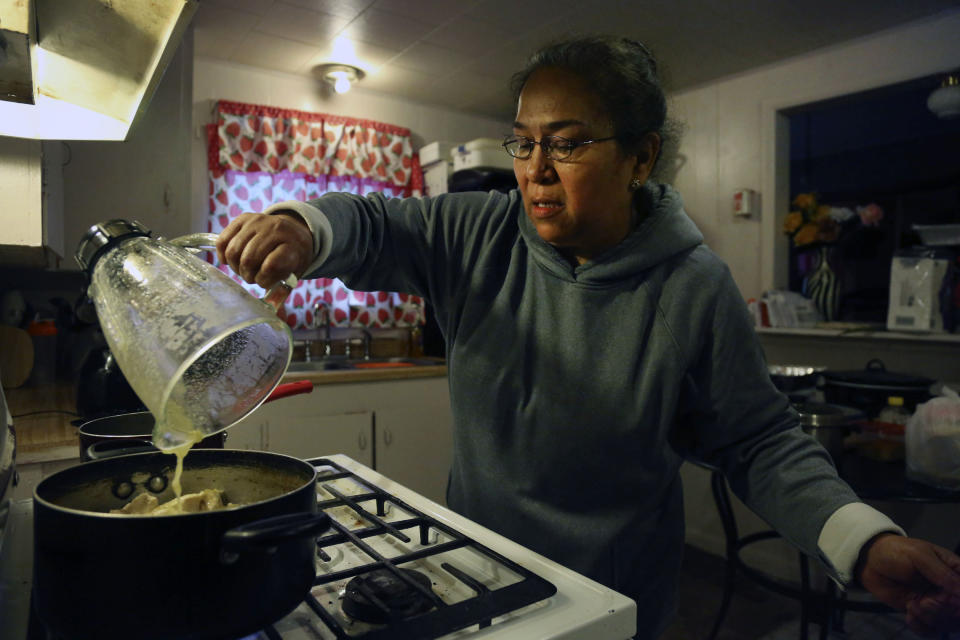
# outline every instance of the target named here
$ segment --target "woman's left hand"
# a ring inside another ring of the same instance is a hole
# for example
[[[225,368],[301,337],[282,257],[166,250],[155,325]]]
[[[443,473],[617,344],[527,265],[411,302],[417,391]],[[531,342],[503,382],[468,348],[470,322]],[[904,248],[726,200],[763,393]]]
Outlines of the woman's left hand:
[[[960,631],[960,557],[948,550],[923,540],[891,534],[880,534],[867,543],[862,554],[857,577],[861,585],[882,602],[896,609],[906,612],[906,620],[911,629],[924,635]]]

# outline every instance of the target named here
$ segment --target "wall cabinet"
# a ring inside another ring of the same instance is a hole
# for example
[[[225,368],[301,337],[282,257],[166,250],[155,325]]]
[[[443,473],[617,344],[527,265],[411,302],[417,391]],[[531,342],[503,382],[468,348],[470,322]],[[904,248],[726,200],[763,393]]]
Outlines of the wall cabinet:
[[[264,405],[228,431],[227,448],[260,449],[306,459],[340,453],[377,470],[390,478],[443,505],[452,455],[452,428],[447,377],[434,377],[403,380],[316,385],[312,393],[291,397]]]

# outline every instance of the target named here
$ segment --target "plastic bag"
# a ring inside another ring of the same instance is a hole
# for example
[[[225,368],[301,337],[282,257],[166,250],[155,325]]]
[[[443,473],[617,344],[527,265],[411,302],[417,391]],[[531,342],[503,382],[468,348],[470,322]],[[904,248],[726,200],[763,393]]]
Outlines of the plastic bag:
[[[950,388],[943,386],[942,395],[918,406],[916,410],[907,423],[905,435],[907,476],[912,479],[922,483],[945,489],[960,489],[960,396]]]

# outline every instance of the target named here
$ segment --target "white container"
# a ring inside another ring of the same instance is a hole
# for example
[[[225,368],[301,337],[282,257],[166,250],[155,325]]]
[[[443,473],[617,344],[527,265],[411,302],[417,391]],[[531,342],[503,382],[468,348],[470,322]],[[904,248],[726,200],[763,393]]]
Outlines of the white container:
[[[448,161],[436,162],[429,166],[424,168],[424,179],[427,196],[434,196],[446,193],[449,191],[448,182],[453,169],[453,163]]]
[[[502,144],[504,140],[493,138],[478,138],[459,145],[458,144],[457,151],[463,152],[476,150],[495,149],[503,150]]]
[[[887,325],[888,330],[900,331],[943,332],[943,322],[939,298],[939,292],[950,263],[945,259],[926,257],[894,256],[891,265],[891,278]]]
[[[420,162],[422,167],[426,167],[434,163],[442,161],[450,161],[452,149],[456,148],[457,144],[453,142],[443,141],[434,141],[422,147],[419,151]]]
[[[513,170],[513,159],[502,146],[502,141],[491,138],[478,138],[457,147],[453,152],[454,172],[466,169],[492,168],[509,170]]]

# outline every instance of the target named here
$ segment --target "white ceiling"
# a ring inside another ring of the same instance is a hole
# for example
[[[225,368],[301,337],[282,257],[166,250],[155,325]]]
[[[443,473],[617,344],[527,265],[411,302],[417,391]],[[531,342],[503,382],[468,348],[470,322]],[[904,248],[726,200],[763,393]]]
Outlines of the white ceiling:
[[[362,81],[362,88],[502,119],[512,119],[513,103],[507,89],[508,79],[532,50],[547,40],[570,33],[615,33],[644,41],[658,57],[668,91],[684,89],[731,74],[959,7],[959,0],[652,0],[644,1],[600,0],[203,0],[194,21],[196,55],[308,76],[314,64],[342,61],[362,68],[368,74]]]

